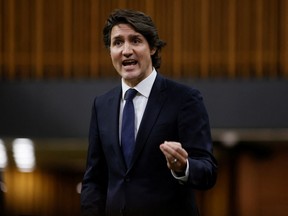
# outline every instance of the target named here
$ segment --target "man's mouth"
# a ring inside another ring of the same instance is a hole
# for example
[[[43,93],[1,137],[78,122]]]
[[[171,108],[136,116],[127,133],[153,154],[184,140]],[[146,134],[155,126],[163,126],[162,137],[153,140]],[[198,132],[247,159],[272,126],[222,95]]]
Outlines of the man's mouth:
[[[123,66],[136,65],[137,63],[137,61],[135,60],[124,60],[122,63]]]

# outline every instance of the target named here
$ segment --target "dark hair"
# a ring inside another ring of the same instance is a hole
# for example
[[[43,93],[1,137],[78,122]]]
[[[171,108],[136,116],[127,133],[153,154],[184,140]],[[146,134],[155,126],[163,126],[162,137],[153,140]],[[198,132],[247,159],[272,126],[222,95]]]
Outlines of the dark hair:
[[[161,60],[160,54],[161,48],[167,44],[159,38],[157,30],[150,16],[149,16],[142,12],[126,9],[117,9],[110,14],[103,29],[103,37],[106,48],[110,49],[111,39],[111,31],[114,26],[120,24],[127,24],[131,25],[134,30],[139,33],[143,35],[147,41],[151,49],[156,48],[156,52],[152,57],[152,64],[156,69],[160,68]]]

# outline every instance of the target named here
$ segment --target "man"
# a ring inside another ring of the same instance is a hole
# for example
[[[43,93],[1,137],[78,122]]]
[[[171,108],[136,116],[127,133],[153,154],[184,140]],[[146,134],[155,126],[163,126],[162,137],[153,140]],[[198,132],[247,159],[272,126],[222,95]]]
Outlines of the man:
[[[209,189],[215,184],[217,164],[212,154],[212,144],[208,116],[199,91],[164,78],[156,71],[160,66],[160,51],[165,44],[159,37],[156,29],[150,17],[141,12],[130,10],[118,10],[113,12],[108,19],[103,31],[105,45],[109,50],[113,66],[122,78],[120,85],[107,93],[96,98],[93,105],[89,137],[89,146],[87,160],[87,168],[82,182],[81,205],[83,215],[108,216],[126,215],[131,216],[193,216],[198,214],[193,189]],[[126,99],[126,92],[134,92],[130,99]],[[130,107],[129,115],[126,110],[126,105]]]

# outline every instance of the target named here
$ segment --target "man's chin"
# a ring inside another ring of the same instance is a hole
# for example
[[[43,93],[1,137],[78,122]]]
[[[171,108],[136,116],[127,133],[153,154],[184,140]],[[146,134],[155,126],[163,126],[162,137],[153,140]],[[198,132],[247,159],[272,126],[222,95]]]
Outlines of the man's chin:
[[[136,86],[139,82],[139,76],[130,74],[129,75],[123,76],[121,77],[124,79],[125,83],[131,87]]]
[[[126,79],[133,79],[137,78],[138,74],[137,70],[123,70],[125,71],[121,71],[123,72],[121,73],[123,78]]]

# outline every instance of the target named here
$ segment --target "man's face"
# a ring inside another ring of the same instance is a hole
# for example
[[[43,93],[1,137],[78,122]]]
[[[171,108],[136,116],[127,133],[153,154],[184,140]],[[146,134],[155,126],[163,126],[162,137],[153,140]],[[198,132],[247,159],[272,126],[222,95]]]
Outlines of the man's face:
[[[126,84],[132,87],[136,85],[148,76],[152,71],[152,64],[151,55],[155,54],[155,49],[151,50],[147,41],[144,36],[134,30],[130,25],[126,24],[115,25],[112,29],[111,34],[110,55],[112,60],[113,66],[124,80]]]

